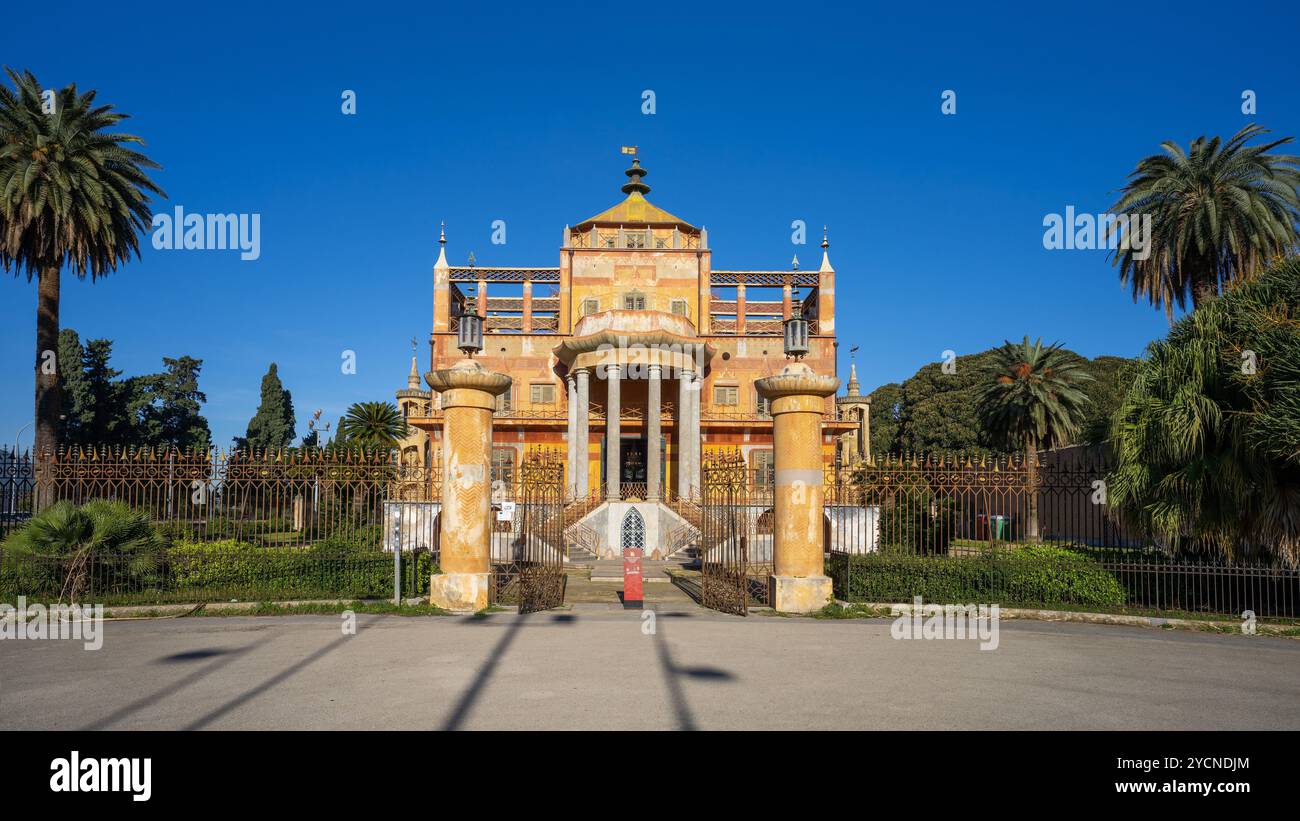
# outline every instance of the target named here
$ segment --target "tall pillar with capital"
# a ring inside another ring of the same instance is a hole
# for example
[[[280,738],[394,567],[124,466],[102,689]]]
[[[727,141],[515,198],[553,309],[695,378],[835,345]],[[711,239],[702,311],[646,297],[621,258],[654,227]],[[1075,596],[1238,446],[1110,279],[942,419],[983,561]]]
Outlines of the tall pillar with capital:
[[[647,498],[652,501],[661,498],[661,448],[661,364],[650,364],[647,369],[648,378],[647,423]]]
[[[430,604],[457,612],[475,612],[488,606],[490,562],[490,470],[492,425],[495,397],[509,389],[512,380],[509,376],[486,370],[475,360],[467,358],[449,368],[430,372],[425,379],[432,389],[440,393],[444,417],[444,441],[442,450],[443,486],[440,532],[441,572],[431,577]]]
[[[580,368],[576,374],[577,403],[576,418],[577,460],[577,494],[582,497],[586,497],[589,491],[589,368]]]
[[[616,500],[620,498],[620,480],[621,476],[620,463],[621,454],[620,425],[621,408],[620,395],[621,365],[616,364],[605,365],[605,373],[607,385],[606,432],[606,451],[605,456],[607,485],[606,492],[607,498]]]
[[[578,402],[576,380],[574,373],[569,373],[566,377],[568,417],[567,424],[567,453],[566,486],[569,498],[577,497],[578,477],[578,446],[577,439],[578,417]]]
[[[774,428],[775,493],[774,506],[774,574],[770,579],[771,603],[778,612],[806,613],[819,610],[832,600],[832,581],[824,572],[823,545],[824,496],[821,423],[826,397],[834,395],[839,385],[838,378],[818,375],[802,362],[794,361],[777,374],[755,381],[759,394],[770,402]]]

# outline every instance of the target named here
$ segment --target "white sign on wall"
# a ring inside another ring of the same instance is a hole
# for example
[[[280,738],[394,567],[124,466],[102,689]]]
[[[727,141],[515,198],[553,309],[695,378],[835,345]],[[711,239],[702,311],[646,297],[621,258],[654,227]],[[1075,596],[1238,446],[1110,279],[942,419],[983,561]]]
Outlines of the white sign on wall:
[[[500,508],[497,513],[497,521],[508,522],[513,520],[515,509],[515,502],[511,501],[504,501],[500,503]]]

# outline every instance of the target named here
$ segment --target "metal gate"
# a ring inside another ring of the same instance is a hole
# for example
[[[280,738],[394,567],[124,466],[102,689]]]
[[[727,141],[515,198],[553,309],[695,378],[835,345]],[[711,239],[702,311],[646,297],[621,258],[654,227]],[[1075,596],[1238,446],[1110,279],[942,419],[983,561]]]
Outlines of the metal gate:
[[[494,475],[490,521],[492,564],[490,602],[499,605],[517,604],[520,614],[558,607],[563,603],[567,578],[564,566],[564,463],[553,453],[535,452],[526,454],[515,471]]]
[[[769,577],[772,571],[773,530],[772,489],[765,481],[771,475],[749,470],[742,454],[735,452],[711,456],[701,463],[701,604],[724,613],[746,616],[750,604],[769,605]]]

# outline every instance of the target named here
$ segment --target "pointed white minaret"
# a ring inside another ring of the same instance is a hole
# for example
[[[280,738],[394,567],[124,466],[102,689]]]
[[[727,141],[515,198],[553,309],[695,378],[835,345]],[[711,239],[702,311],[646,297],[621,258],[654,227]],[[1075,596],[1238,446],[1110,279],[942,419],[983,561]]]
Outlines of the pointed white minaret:
[[[439,252],[433,271],[434,276],[433,299],[433,329],[435,333],[446,332],[450,329],[450,267],[447,262],[445,252],[446,240],[445,222],[440,226],[439,247]]]
[[[835,335],[835,272],[829,260],[829,245],[827,229],[824,225],[822,243],[823,255],[820,267],[818,271],[818,324],[818,333],[826,335]]]
[[[852,363],[850,376],[847,388],[847,397],[860,397],[860,385],[856,373],[856,363]]]

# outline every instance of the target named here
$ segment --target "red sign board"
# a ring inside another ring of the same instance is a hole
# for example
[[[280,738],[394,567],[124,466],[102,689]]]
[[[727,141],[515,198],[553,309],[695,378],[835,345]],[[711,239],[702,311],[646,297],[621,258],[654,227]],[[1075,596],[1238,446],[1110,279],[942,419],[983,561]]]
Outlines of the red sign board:
[[[624,564],[624,605],[639,605],[643,600],[643,580],[642,561],[644,550],[640,548],[625,548],[623,552]]]

